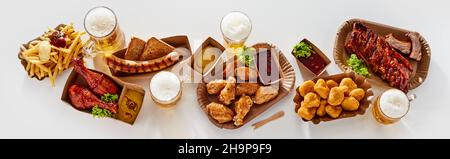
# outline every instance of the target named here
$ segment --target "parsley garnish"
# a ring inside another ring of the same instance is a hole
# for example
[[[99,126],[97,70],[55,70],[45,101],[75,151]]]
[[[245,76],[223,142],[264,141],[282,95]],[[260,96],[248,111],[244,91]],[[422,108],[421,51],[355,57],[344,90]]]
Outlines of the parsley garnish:
[[[107,117],[111,117],[113,116],[113,112],[112,114],[109,110],[106,109],[103,109],[99,107],[97,105],[92,108],[92,112],[91,112],[94,117],[102,118]]]
[[[118,95],[116,94],[112,95],[112,94],[107,93],[105,94],[101,97],[101,100],[107,103],[114,103],[118,101]]]
[[[363,62],[362,60],[358,59],[358,58],[355,54],[351,54],[350,58],[347,61],[347,65],[351,67],[353,71],[360,75],[367,77],[371,75],[370,74],[367,67],[366,66]]]
[[[237,53],[238,60],[243,63],[245,63],[246,66],[250,67],[254,65],[254,55],[256,51],[254,48],[250,47],[242,46],[244,47],[238,48]]]
[[[313,53],[312,48],[310,45],[303,41],[299,43],[294,46],[294,47],[293,55],[297,58],[303,57],[301,58],[306,58],[310,57],[312,53]]]

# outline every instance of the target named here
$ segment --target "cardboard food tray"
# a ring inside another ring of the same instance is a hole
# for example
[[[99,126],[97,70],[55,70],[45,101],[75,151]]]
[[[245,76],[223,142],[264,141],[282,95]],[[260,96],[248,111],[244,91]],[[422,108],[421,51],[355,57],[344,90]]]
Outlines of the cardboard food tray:
[[[158,72],[164,70],[169,70],[174,66],[178,64],[180,64],[184,61],[191,58],[192,52],[189,41],[188,37],[184,35],[181,35],[177,36],[173,36],[161,39],[161,41],[162,41],[170,45],[175,48],[177,49],[175,50],[182,54],[180,57],[179,61],[172,65],[168,67],[161,70],[151,72],[139,73],[131,73],[117,72],[112,69],[108,66],[108,67],[110,71],[113,76],[124,77],[132,76],[135,77],[147,77],[151,76],[156,72]],[[117,59],[119,59],[126,60],[123,58],[127,49],[128,48],[126,48],[116,52],[111,55],[117,57]]]
[[[197,73],[202,75],[205,74],[201,72],[208,72],[208,69],[204,71],[201,70],[195,63],[196,57],[200,55],[204,50],[206,47],[210,46],[219,49],[223,54],[225,51],[225,47],[221,45],[221,44],[211,37],[208,37],[195,51],[188,61],[190,61],[190,65],[193,70]],[[216,63],[220,58],[221,57],[217,57],[217,58],[213,63]],[[214,66],[210,68],[210,69],[214,67]],[[214,65],[216,64],[212,64]]]
[[[328,66],[329,66],[331,62],[327,56],[315,45],[307,39],[305,38],[300,41],[300,42],[304,42],[308,44],[312,47],[313,51],[314,52],[318,54],[324,61],[326,64],[323,70],[318,74],[316,74],[313,72],[308,68],[299,60],[294,56],[299,67],[302,67],[301,70],[307,70],[308,72],[316,77],[318,77],[325,73]],[[292,49],[291,54],[294,55],[294,50],[293,51]]]
[[[134,103],[142,103],[139,105],[137,105],[136,114],[133,118],[127,121],[125,119],[123,120],[119,119],[117,116],[120,112],[116,113],[116,118],[114,119],[120,120],[129,124],[133,125],[135,120],[137,117],[139,113],[142,106],[143,101],[145,97],[145,91],[141,86],[134,84],[124,82],[116,77],[110,76],[95,70],[89,69],[90,70],[104,75],[108,77],[114,81],[117,85],[119,89],[120,90],[118,103],[120,104],[124,99],[125,101],[125,95],[128,90],[132,90],[142,94],[142,98],[143,97],[141,101],[134,101]],[[76,108],[72,105],[70,100],[68,91],[69,87],[73,85],[73,84],[77,84],[86,88],[89,89],[89,88],[85,80],[74,70],[73,70],[69,76],[64,87],[63,94],[62,92],[61,100],[67,103],[73,107],[74,109],[87,113],[91,114],[90,110],[81,110]],[[121,110],[119,104],[119,111]]]
[[[335,42],[334,51],[334,58],[335,62],[343,72],[348,72],[352,69],[345,63],[350,56],[346,51],[344,47],[347,40],[350,38],[354,23],[358,22],[362,23],[368,27],[376,33],[381,36],[387,35],[391,33],[397,38],[404,41],[408,41],[409,38],[404,35],[411,31],[390,26],[378,23],[360,19],[352,19],[347,21],[339,28]],[[421,85],[425,80],[427,76],[430,63],[431,55],[431,50],[426,40],[420,34],[420,41],[422,45],[421,49],[422,55],[422,59],[418,62],[414,60],[407,58],[413,66],[413,71],[409,83],[409,91]],[[389,89],[390,87],[388,84],[376,74],[369,69],[371,75],[369,78],[370,82],[375,86]]]
[[[321,122],[331,121],[334,120],[346,118],[353,117],[357,115],[363,115],[369,107],[372,102],[371,100],[373,99],[374,94],[372,90],[371,85],[363,76],[357,75],[352,72],[348,72],[350,73],[343,73],[329,76],[321,77],[317,77],[312,80],[316,83],[318,79],[324,79],[325,81],[331,79],[337,82],[338,84],[344,78],[348,77],[352,78],[355,83],[357,84],[358,88],[362,88],[365,92],[365,97],[360,101],[360,105],[357,111],[350,111],[342,110],[342,111],[341,115],[337,118],[332,118],[326,114],[326,115],[322,117],[316,116],[310,121],[315,124],[319,124]],[[294,113],[297,114],[297,110],[300,108],[300,104],[302,100],[303,102],[303,97],[299,94],[298,90],[298,86],[295,90],[296,94],[293,100],[295,105],[294,109]],[[302,119],[303,121],[307,122],[309,122],[303,119]]]
[[[250,110],[244,119],[244,124],[240,126],[235,126],[233,121],[225,123],[219,123],[209,115],[207,111],[206,106],[212,102],[218,102],[218,95],[211,95],[207,93],[206,84],[205,82],[199,84],[197,88],[197,98],[199,102],[201,108],[210,121],[216,126],[220,128],[231,129],[236,129],[245,125],[253,119],[255,118],[271,107],[276,103],[289,94],[292,89],[295,82],[295,73],[293,68],[281,51],[278,50],[279,58],[279,66],[280,72],[283,77],[278,84],[279,84],[280,88],[278,96],[271,100],[263,104],[253,104]],[[234,102],[238,100],[236,98],[229,107],[234,111]]]
[[[24,60],[22,56],[21,55],[21,51],[20,51],[19,51],[18,55],[18,59],[19,59],[24,68],[25,72],[27,72],[26,69],[27,63],[25,59]],[[29,45],[32,41],[39,40],[40,38],[38,37],[30,41],[25,44],[23,44],[21,45],[28,49]],[[59,24],[58,26],[53,29],[58,30],[60,30],[61,27],[65,27],[67,25],[63,24]],[[39,80],[43,80],[45,78],[49,76],[46,76],[41,79],[40,79],[35,75],[29,78],[35,78]],[[19,49],[20,50],[20,47]],[[28,73],[27,74],[28,76]]]

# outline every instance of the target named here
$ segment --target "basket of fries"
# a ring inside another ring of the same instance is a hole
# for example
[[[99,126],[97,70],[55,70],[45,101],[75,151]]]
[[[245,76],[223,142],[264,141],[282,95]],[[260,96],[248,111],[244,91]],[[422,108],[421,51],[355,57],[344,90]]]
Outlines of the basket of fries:
[[[72,24],[61,24],[53,29],[49,28],[49,30],[42,35],[21,46],[18,56],[27,73],[30,78],[35,78],[39,80],[43,80],[44,78],[49,77],[50,82],[53,87],[55,84],[55,80],[59,74],[70,66],[73,57],[81,56],[82,49],[85,44],[86,43],[81,40],[81,36],[86,32],[75,31],[75,30]]]

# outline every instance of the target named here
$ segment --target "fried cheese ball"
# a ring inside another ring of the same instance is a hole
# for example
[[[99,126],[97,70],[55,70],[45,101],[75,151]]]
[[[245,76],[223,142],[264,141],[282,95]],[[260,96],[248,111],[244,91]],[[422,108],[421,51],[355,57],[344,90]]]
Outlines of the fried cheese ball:
[[[360,104],[359,105],[359,101],[353,97],[345,97],[344,101],[342,103],[342,105],[341,103],[343,109],[349,111],[354,111],[358,109]]]
[[[325,108],[328,103],[327,104],[327,100],[321,100],[320,106],[317,108],[316,115],[321,116],[321,117],[325,115],[326,113]]]
[[[339,86],[347,86],[348,88],[348,89],[345,93],[347,94],[354,89],[358,88],[357,87],[357,84],[350,78],[347,77],[347,78],[342,79]]]
[[[336,81],[329,79],[331,80],[327,80],[326,83],[328,87],[329,89],[330,87],[330,89],[334,87],[338,87],[339,85]]]
[[[310,92],[311,93],[307,93],[304,98],[303,103],[305,103],[301,106],[305,106],[307,108],[319,107],[320,105],[320,98],[316,93]]]
[[[312,120],[314,117],[316,113],[316,109],[318,108],[307,108],[303,106],[301,106],[298,110],[297,112],[298,116],[306,120]]]
[[[347,87],[344,86],[340,87],[342,86],[338,87],[335,87],[330,90],[329,96],[327,100],[329,105],[335,106],[340,105],[344,99],[345,95],[345,91],[347,90]]]
[[[342,111],[342,107],[338,106],[335,106],[327,105],[325,108],[326,113],[331,117],[334,118],[338,118],[340,115]]]
[[[328,98],[329,92],[330,90],[327,85],[325,81],[326,80],[320,79],[316,82],[316,83],[314,87],[314,90],[320,97],[324,99]]]
[[[357,100],[360,101],[364,98],[365,94],[365,91],[361,88],[357,88],[355,89],[351,91],[350,90],[349,96],[353,97]]]
[[[298,89],[299,94],[303,97],[308,93],[310,92],[314,92],[314,88],[315,84],[312,80],[308,80],[308,81],[303,82]]]

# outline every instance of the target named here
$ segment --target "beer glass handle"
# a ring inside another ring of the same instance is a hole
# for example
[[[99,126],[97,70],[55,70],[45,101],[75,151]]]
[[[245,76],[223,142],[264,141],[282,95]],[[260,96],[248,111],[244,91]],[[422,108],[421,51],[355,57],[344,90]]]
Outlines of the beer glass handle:
[[[90,39],[86,41],[86,44],[84,48],[83,46],[83,54],[84,52],[83,56],[86,58],[90,58],[95,57],[94,52],[95,52],[94,48],[95,50],[94,45],[95,47],[95,41],[91,39]]]

